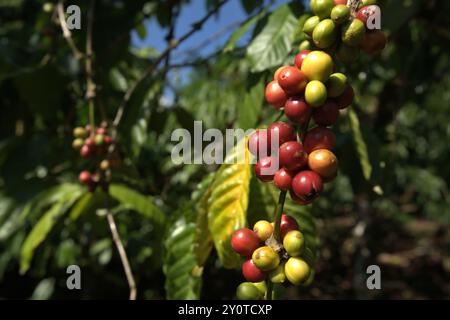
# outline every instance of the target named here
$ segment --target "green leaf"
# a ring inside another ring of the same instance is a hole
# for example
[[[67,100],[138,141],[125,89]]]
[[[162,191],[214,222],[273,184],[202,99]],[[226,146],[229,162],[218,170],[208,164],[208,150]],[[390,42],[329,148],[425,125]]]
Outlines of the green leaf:
[[[252,40],[247,49],[247,56],[250,61],[251,69],[252,72],[258,72],[263,71],[281,64],[292,48],[292,44],[294,37],[295,30],[297,25],[297,20],[288,5],[281,6],[269,16],[267,23],[258,35]]]
[[[48,209],[35,225],[23,243],[21,250],[20,273],[23,274],[29,269],[35,250],[45,239],[50,232],[57,221],[75,202],[82,194],[82,190],[80,186],[77,190],[68,192],[62,196],[59,200]]]
[[[239,116],[238,117],[238,127],[245,129],[253,128],[257,122],[263,105],[264,88],[264,84],[262,80],[257,82],[250,89],[244,97],[244,101],[242,107],[238,109]]]
[[[49,299],[52,295],[54,291],[55,287],[55,279],[53,278],[47,278],[42,280],[41,280],[35,288],[32,294],[31,299],[34,300],[45,300]]]
[[[185,217],[183,216],[170,227],[164,243],[165,250],[163,270],[166,276],[165,285],[166,295],[167,299],[186,300],[198,299],[200,295],[202,269],[197,266],[194,241],[195,242],[196,227],[195,223],[187,222]]]
[[[240,266],[240,258],[232,249],[230,243],[230,237],[235,230],[244,226],[246,222],[246,216],[248,204],[249,192],[249,185],[251,176],[250,171],[250,165],[247,163],[232,163],[240,156],[245,156],[245,159],[249,159],[248,150],[244,147],[238,148],[239,144],[246,143],[242,139],[238,145],[227,156],[224,164],[222,164],[217,173],[211,189],[211,196],[209,200],[208,219],[209,228],[220,260],[225,268],[236,268]],[[246,153],[243,155],[239,154],[240,149]]]
[[[256,24],[260,19],[266,15],[266,10],[263,10],[263,11],[245,21],[245,22],[241,24],[237,30],[233,32],[233,33],[228,40],[223,49],[223,52],[229,52],[234,50],[236,46],[236,43],[248,32],[252,26]]]
[[[352,134],[361,167],[363,172],[364,178],[368,181],[370,181],[372,173],[372,166],[370,162],[369,157],[368,149],[363,137],[361,130],[359,119],[356,113],[353,109],[349,109],[349,117],[351,129]]]
[[[90,192],[85,192],[81,197],[76,203],[71,210],[69,216],[72,220],[77,220],[81,215],[89,210],[93,203],[94,195]]]
[[[154,220],[157,224],[163,224],[165,221],[165,216],[163,212],[154,204],[154,200],[150,196],[145,196],[136,191],[131,189],[124,185],[120,184],[111,184],[109,190],[109,194],[127,208],[135,211],[141,214],[147,218]]]

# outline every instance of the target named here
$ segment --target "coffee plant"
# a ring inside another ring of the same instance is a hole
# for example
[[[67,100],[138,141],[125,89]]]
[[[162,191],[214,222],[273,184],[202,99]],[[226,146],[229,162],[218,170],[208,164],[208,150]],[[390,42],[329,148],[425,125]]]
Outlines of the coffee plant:
[[[114,0],[46,1],[0,0],[0,273],[0,298],[29,299],[250,299],[411,298],[448,297],[449,195],[449,75],[448,2],[421,0],[307,0],[277,1],[223,0],[185,1]],[[378,265],[383,269],[383,290],[366,290],[367,266]],[[82,272],[82,290],[67,290],[67,267],[76,264]],[[174,161],[173,150],[186,140],[193,151],[189,160]],[[72,4],[81,8],[80,30],[71,28],[73,14],[65,10]],[[247,131],[230,144],[226,136],[231,129]],[[213,142],[221,148],[211,149],[215,131],[226,137]],[[190,139],[176,141],[180,131]]]

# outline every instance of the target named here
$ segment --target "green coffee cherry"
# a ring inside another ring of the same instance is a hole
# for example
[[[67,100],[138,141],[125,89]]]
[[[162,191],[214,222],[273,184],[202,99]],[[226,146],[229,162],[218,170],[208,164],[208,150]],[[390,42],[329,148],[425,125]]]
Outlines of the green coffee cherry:
[[[358,47],[353,47],[342,44],[338,49],[337,54],[338,59],[345,64],[350,64],[355,61],[359,58],[360,50]]]
[[[331,19],[338,25],[345,23],[349,19],[350,15],[350,9],[348,6],[344,5],[338,5],[334,7],[331,12]]]
[[[311,36],[313,35],[314,28],[319,24],[320,20],[321,19],[317,16],[312,16],[306,20],[304,25],[303,27],[303,31],[306,35]]]
[[[82,149],[81,148],[84,144],[84,140],[80,138],[76,138],[78,139],[73,140],[72,147],[76,150]]]
[[[354,20],[348,22],[343,25],[342,32],[342,39],[343,43],[349,46],[358,46],[361,42],[364,36],[365,32],[365,26],[363,22],[358,19],[352,19]]]
[[[360,4],[359,8],[370,5],[375,5],[377,4],[377,0],[362,0],[361,4]]]
[[[286,279],[285,270],[284,272],[285,264],[286,263],[282,263],[274,270],[269,274],[269,278],[272,283],[284,283]]]
[[[305,247],[305,248],[301,256],[301,258],[307,262],[308,264],[308,265],[312,266],[314,265],[315,257],[316,259],[315,255],[309,247]]]
[[[299,51],[308,50],[312,50],[313,46],[310,40],[305,40],[301,42],[299,46]]]
[[[305,99],[308,104],[313,107],[318,107],[324,104],[327,98],[327,90],[325,86],[322,82],[315,80],[313,80],[308,83],[305,90]]]
[[[237,298],[240,300],[257,300],[261,298],[261,294],[259,290],[255,285],[250,282],[242,282],[238,287],[236,293]]]
[[[266,293],[267,289],[266,283],[265,281],[261,281],[261,282],[252,283],[259,291],[261,297],[264,297]]]
[[[87,136],[87,130],[86,132],[85,128],[81,127],[78,127],[74,128],[73,134],[75,138],[86,138]]]
[[[94,139],[95,145],[103,145],[104,141],[104,135],[98,134],[96,135],[95,135]]]
[[[314,279],[315,275],[315,272],[312,268],[309,275],[309,277],[304,281],[306,282],[301,283],[301,286],[305,286],[303,287],[309,286],[311,285]]]
[[[330,19],[325,19],[318,24],[314,29],[313,34],[313,40],[315,44],[318,48],[324,49],[329,47],[334,44],[337,38],[337,29],[335,23]]]
[[[310,1],[310,4],[311,8],[315,15],[316,15],[321,19],[329,18],[331,13],[331,11],[334,6],[334,0],[313,0],[315,1]]]
[[[293,257],[296,257],[301,255],[304,249],[305,245],[305,241],[304,236],[301,232],[297,230],[293,230],[293,231],[288,232],[285,236],[283,240],[283,246],[288,254]]]
[[[274,269],[279,265],[280,261],[280,259],[278,253],[274,251],[271,247],[267,246],[263,246],[255,250],[252,256],[253,264],[254,262],[255,266],[264,271],[269,271]]]
[[[335,73],[331,75],[326,84],[328,97],[336,98],[337,97],[341,95],[345,90],[347,86],[347,77],[342,73]]]

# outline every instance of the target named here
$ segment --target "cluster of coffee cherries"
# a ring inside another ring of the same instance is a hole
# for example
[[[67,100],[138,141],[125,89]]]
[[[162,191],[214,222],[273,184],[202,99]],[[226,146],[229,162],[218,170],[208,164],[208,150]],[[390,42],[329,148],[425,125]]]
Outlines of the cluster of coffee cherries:
[[[312,282],[313,274],[310,265],[307,261],[311,261],[312,257],[312,252],[306,245],[305,238],[300,230],[296,221],[293,217],[283,214],[281,218],[280,229],[281,244],[275,241],[273,236],[274,228],[274,224],[262,219],[255,224],[253,230],[246,228],[241,228],[234,232],[231,239],[231,245],[234,251],[247,259],[242,266],[242,272],[244,277],[247,281],[240,284],[237,289],[237,297],[242,300],[253,299],[262,299],[266,291],[266,281],[281,284],[286,282],[286,280],[295,285],[307,285]]]
[[[349,106],[353,101],[354,93],[344,74],[334,72],[334,64],[330,55],[321,51],[310,51],[306,50],[300,52],[295,58],[295,66],[282,66],[275,72],[274,79],[266,87],[266,100],[276,109],[283,109],[285,115],[292,124],[281,121],[274,122],[266,129],[257,130],[249,136],[248,145],[249,150],[258,160],[254,168],[255,176],[266,183],[271,181],[282,191],[288,191],[295,202],[305,205],[309,204],[319,196],[323,188],[323,183],[332,181],[337,176],[338,162],[332,151],[336,141],[334,133],[329,127],[336,123],[341,110]],[[311,117],[317,126],[307,130]],[[277,171],[271,170],[274,162],[278,164]],[[302,137],[298,137],[296,132],[303,130]],[[299,130],[294,127],[299,126]]]
[[[303,27],[303,31],[308,39],[300,46],[303,48],[315,47],[319,49],[335,51],[339,60],[345,63],[349,63],[353,62],[358,58],[360,50],[370,55],[375,55],[381,52],[386,45],[387,41],[386,35],[382,31],[374,29],[370,30],[368,26],[380,9],[376,6],[376,0],[362,0],[356,12],[352,13],[350,8],[347,4],[347,0],[310,0],[310,5],[311,9],[315,15],[307,19]]]
[[[105,190],[107,187],[105,172],[112,167],[119,165],[120,159],[117,157],[112,157],[109,153],[109,149],[114,143],[114,141],[110,134],[109,135],[107,124],[103,123],[102,125],[94,129],[89,125],[74,128],[73,133],[74,139],[72,143],[72,147],[79,152],[80,156],[85,159],[89,159],[95,168],[94,170],[84,170],[79,173],[79,182],[87,186],[90,192],[94,192],[97,186],[102,186]]]

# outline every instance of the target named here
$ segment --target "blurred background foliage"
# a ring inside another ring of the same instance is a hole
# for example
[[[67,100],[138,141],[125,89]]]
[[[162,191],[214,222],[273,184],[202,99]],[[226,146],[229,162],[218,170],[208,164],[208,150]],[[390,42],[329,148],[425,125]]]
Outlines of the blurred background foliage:
[[[299,1],[290,2],[233,0],[240,3],[248,16],[235,27],[227,41],[208,56],[188,52],[184,61],[165,59],[132,95],[117,130],[124,165],[113,173],[113,182],[107,195],[101,191],[91,194],[76,182],[78,173],[86,164],[71,147],[73,127],[87,123],[86,80],[83,58],[76,60],[63,36],[54,12],[56,3],[24,0],[0,0],[0,298],[60,299],[123,298],[128,297],[128,286],[105,219],[105,208],[110,207],[117,221],[138,285],[138,298],[233,298],[235,288],[242,279],[239,271],[223,267],[235,267],[239,262],[222,243],[235,227],[271,216],[276,198],[271,187],[255,181],[248,166],[176,165],[171,161],[171,133],[176,127],[193,131],[193,120],[203,120],[203,129],[251,128],[270,123],[279,115],[264,103],[264,86],[279,65],[292,62],[302,38],[300,28],[305,16],[305,5]],[[338,141],[336,151],[341,167],[340,175],[314,206],[300,207],[287,204],[286,211],[297,218],[318,256],[315,282],[308,288],[289,287],[280,294],[285,298],[450,298],[450,196],[448,182],[450,178],[450,23],[448,15],[450,2],[430,0],[381,0],[383,29],[389,34],[390,43],[382,55],[374,58],[362,56],[350,66],[337,66],[349,75],[358,99],[351,110],[344,113],[335,129]],[[153,36],[144,22],[155,18],[170,40],[177,13],[191,1],[97,0],[95,6],[93,39],[97,121],[113,119],[126,93],[162,53],[155,48],[132,46],[131,33],[143,39]],[[382,268],[382,291],[368,291],[365,285],[366,266],[377,263]],[[77,263],[82,269],[82,291],[66,290],[66,266]],[[87,28],[71,33],[75,44],[84,52]],[[206,10],[218,9],[214,16],[220,15],[223,1],[204,0]],[[84,15],[92,2],[76,1]]]

